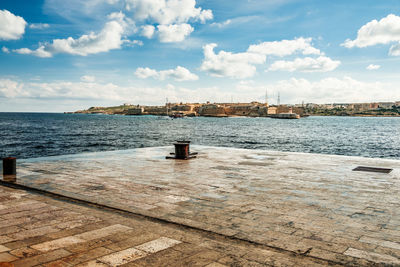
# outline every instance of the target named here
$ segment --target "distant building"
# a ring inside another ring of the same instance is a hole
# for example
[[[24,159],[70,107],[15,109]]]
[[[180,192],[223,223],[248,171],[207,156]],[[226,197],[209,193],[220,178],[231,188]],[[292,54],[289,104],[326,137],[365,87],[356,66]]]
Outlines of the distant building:
[[[144,108],[142,107],[135,107],[137,108],[128,109],[127,114],[128,115],[143,115],[144,111]]]
[[[344,109],[348,108],[349,104],[341,103],[335,103],[334,102],[333,107],[339,109]]]
[[[306,106],[306,108],[319,108],[319,105],[314,103],[308,103],[304,106]]]
[[[378,105],[379,108],[384,109],[392,109],[395,104],[394,102],[379,102]]]
[[[277,107],[273,107],[271,106],[269,107],[268,108],[268,113],[267,111],[268,115],[278,114],[277,113]]]
[[[370,103],[370,109],[375,110],[373,109],[378,109],[379,108],[379,104],[377,103]]]
[[[199,112],[200,115],[203,116],[209,116],[222,117],[226,117],[227,115],[223,106],[215,104],[207,104],[200,107]]]

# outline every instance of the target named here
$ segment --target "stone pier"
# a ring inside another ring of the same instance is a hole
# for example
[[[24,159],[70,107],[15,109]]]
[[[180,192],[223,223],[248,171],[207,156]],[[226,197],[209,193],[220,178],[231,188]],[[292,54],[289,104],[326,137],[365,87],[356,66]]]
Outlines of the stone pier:
[[[173,151],[173,147],[160,147],[19,160],[17,184],[95,204],[100,211],[111,209],[102,220],[115,216],[116,210],[124,211],[133,216],[142,224],[146,224],[145,220],[154,220],[163,227],[177,227],[182,232],[168,235],[155,234],[153,239],[119,251],[111,251],[113,246],[98,257],[104,266],[111,266],[126,254],[133,255],[127,263],[137,266],[149,255],[169,258],[167,251],[174,253],[174,263],[184,261],[172,247],[179,247],[186,243],[184,235],[194,232],[198,235],[196,246],[208,244],[206,248],[217,252],[205,255],[206,261],[198,266],[254,266],[301,266],[338,265],[369,266],[376,264],[400,265],[400,161],[394,160],[354,157],[197,146],[191,146],[191,150],[198,153],[196,160],[168,160],[164,157]],[[24,245],[24,249],[33,250],[38,254],[56,250],[71,253],[63,244],[82,244],[99,233],[77,232],[67,236],[50,235],[46,231],[42,233],[46,238]],[[103,228],[135,233],[128,237],[135,239],[136,231],[123,227],[131,227],[117,221]],[[389,173],[352,171],[359,166],[394,169]],[[11,256],[18,257],[7,244],[18,241],[14,236],[3,235],[3,244]],[[235,250],[231,246],[253,247],[249,250]],[[152,247],[167,247],[162,254]],[[58,205],[63,210],[63,203]]]

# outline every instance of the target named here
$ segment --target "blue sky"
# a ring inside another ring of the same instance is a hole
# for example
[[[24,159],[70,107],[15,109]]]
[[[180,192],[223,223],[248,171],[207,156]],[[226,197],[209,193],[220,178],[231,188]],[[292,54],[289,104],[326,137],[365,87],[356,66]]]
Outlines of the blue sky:
[[[166,98],[173,102],[223,102],[264,101],[266,89],[271,103],[276,103],[276,95],[280,93],[282,103],[311,103],[400,101],[400,6],[397,0],[376,1],[364,0],[355,1],[279,0],[215,1],[197,0],[41,0],[15,1],[1,0],[0,8],[0,111],[42,111],[61,112],[87,108],[91,106],[106,106],[124,103],[158,105],[164,104]]]

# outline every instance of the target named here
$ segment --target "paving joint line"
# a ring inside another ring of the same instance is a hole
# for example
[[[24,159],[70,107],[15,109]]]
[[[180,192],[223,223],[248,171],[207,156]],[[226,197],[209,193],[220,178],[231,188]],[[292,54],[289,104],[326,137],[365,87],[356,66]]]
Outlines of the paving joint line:
[[[62,201],[69,203],[76,204],[83,206],[88,206],[97,209],[101,211],[112,212],[117,212],[122,215],[134,216],[146,219],[147,220],[160,223],[171,224],[178,227],[183,228],[194,230],[198,232],[206,233],[212,235],[221,237],[232,240],[232,241],[248,243],[262,248],[268,248],[280,252],[288,253],[295,256],[303,257],[308,258],[312,258],[329,263],[329,264],[346,266],[354,266],[352,265],[348,265],[341,262],[320,258],[315,256],[307,255],[304,253],[299,253],[281,248],[272,246],[247,239],[234,236],[230,236],[226,235],[216,232],[185,224],[179,223],[169,220],[134,212],[120,208],[94,202],[64,195],[29,186],[5,181],[0,179],[0,185],[11,188],[24,190],[38,195],[43,195],[57,200]],[[312,247],[308,250],[311,251]],[[374,264],[373,262],[370,263]]]

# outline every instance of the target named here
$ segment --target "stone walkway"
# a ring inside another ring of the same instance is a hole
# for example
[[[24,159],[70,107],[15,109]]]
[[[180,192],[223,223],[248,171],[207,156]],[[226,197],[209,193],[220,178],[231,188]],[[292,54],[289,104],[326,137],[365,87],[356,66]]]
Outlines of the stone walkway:
[[[328,262],[312,258],[236,240],[228,239],[222,236],[195,230],[173,224],[158,222],[139,216],[107,210],[103,208],[71,203],[23,191],[0,186],[0,266],[129,266],[203,266],[212,267],[235,266],[326,266]],[[354,261],[355,265],[362,261]]]
[[[400,161],[324,155],[274,152],[269,151],[193,146],[192,150],[199,152],[198,158],[187,161],[165,160],[172,148],[148,148],[120,151],[44,158],[19,161],[18,170],[18,183],[75,198],[85,200],[192,227],[240,240],[248,241],[280,250],[342,264],[355,263],[359,265],[377,263],[400,265]],[[358,166],[386,167],[395,169],[389,174],[351,171]]]

